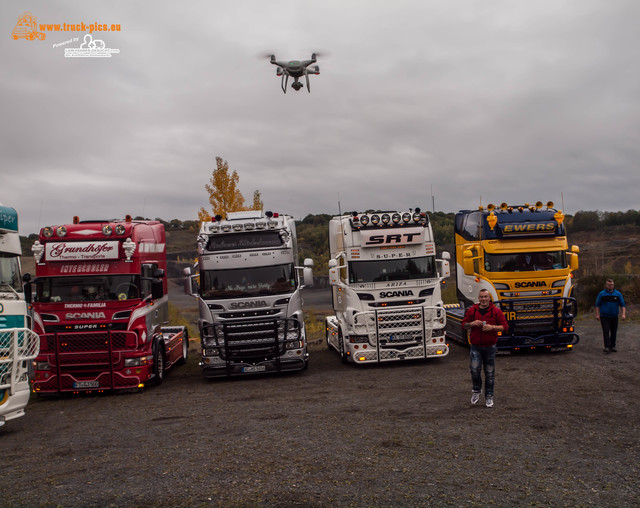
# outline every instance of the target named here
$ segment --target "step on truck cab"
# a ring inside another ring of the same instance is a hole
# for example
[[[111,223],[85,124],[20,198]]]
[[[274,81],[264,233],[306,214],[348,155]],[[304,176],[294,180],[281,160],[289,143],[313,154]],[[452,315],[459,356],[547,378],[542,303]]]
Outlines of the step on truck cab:
[[[18,231],[18,216],[15,209],[0,205],[0,427],[8,421],[24,415],[24,411],[30,396],[30,364],[39,352],[39,336],[31,330],[21,275],[20,256],[22,251]]]
[[[418,209],[403,212],[353,213],[332,218],[329,224],[329,243],[330,249],[329,278],[335,315],[326,318],[326,339],[328,348],[338,351],[344,363],[368,364],[445,356],[450,351],[444,335],[446,318],[441,297],[441,281],[449,275],[449,254],[443,251],[441,259],[436,259],[436,248],[428,215]]]
[[[128,216],[123,220],[80,221],[76,216],[72,224],[44,227],[32,248],[36,262],[32,308],[35,329],[41,336],[41,349],[35,363],[34,389],[37,394],[118,390],[137,391],[150,382],[161,384],[167,370],[176,364],[185,362],[188,354],[188,333],[184,326],[168,326],[168,298],[166,273],[166,246],[164,225],[160,221],[133,220]]]
[[[185,292],[196,297],[199,304],[199,327],[201,334],[201,365],[204,376],[208,378],[302,370],[308,366],[307,341],[302,307],[301,288],[312,285],[312,259],[305,259],[304,267],[296,266],[297,246],[295,222],[292,217],[271,212],[246,211],[229,213],[225,219],[218,215],[210,222],[202,223],[198,238],[198,275],[192,275],[190,267],[185,269]]]
[[[447,306],[447,335],[452,339],[467,345],[467,338],[460,328],[465,309],[477,302],[480,289],[488,289],[493,301],[504,313],[509,325],[509,331],[498,335],[498,351],[506,352],[536,348],[552,350],[569,350],[580,340],[574,329],[574,319],[577,313],[577,304],[573,296],[573,272],[578,269],[578,246],[573,246],[569,249],[564,222],[564,214],[549,201],[545,207],[540,201],[533,205],[528,204],[512,206],[504,203],[498,208],[491,204],[476,210],[461,210],[455,217],[456,273],[458,304]]]

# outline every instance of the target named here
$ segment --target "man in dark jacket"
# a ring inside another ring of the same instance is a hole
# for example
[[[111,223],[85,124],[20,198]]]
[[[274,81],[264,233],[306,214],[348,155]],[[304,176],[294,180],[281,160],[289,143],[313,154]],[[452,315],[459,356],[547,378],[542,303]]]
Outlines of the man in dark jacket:
[[[488,290],[480,289],[478,298],[479,303],[472,306],[466,311],[462,324],[463,330],[470,330],[470,367],[472,382],[472,391],[471,404],[476,405],[479,400],[482,387],[481,369],[484,365],[485,383],[485,401],[487,407],[494,407],[495,358],[497,349],[498,332],[504,332],[508,330],[508,324],[502,311],[491,302],[491,297]]]
[[[618,317],[619,313],[624,321],[626,317],[626,307],[624,299],[622,295],[619,291],[614,289],[614,281],[608,277],[605,284],[605,289],[598,294],[595,306],[596,319],[600,320],[603,332],[604,348],[604,353],[616,352],[616,340],[618,324]]]

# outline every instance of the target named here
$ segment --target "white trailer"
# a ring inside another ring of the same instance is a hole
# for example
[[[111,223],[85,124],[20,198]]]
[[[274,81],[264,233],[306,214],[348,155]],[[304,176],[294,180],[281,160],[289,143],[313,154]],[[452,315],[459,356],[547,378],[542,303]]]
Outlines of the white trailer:
[[[441,281],[450,275],[449,254],[443,251],[442,259],[436,260],[436,248],[428,215],[417,208],[403,212],[381,212],[336,216],[329,223],[329,242],[330,246],[329,277],[335,314],[326,318],[326,339],[328,347],[339,352],[342,361],[360,364],[377,363],[444,356],[450,351],[444,335],[446,316],[441,297]]]
[[[270,212],[246,211],[230,213],[226,219],[218,216],[210,222],[203,223],[198,238],[198,275],[191,275],[191,269],[185,269],[185,291],[198,299],[202,358],[200,363],[204,376],[209,378],[301,370],[308,366],[308,353],[300,289],[312,285],[312,259],[306,259],[303,266],[296,266],[297,250],[295,222],[292,217]]]

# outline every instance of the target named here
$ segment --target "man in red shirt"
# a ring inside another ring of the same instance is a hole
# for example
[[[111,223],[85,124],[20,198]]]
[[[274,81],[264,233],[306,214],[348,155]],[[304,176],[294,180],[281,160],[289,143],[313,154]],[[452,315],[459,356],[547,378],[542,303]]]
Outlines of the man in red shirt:
[[[482,387],[481,369],[484,365],[485,383],[485,401],[487,407],[494,407],[495,358],[497,347],[498,332],[508,331],[508,324],[502,311],[491,302],[491,297],[487,289],[480,289],[478,298],[479,302],[467,309],[462,324],[463,330],[470,330],[470,367],[472,382],[472,391],[471,404],[476,405],[479,400]]]

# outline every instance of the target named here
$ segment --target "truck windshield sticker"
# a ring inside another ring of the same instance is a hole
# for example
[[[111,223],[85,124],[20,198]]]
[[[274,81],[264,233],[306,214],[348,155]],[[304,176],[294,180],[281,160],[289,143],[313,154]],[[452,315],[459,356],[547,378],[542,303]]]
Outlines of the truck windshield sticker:
[[[18,219],[17,212],[13,209],[8,207],[0,206],[0,231],[7,232],[18,232]]]
[[[530,236],[539,235],[547,235],[554,234],[558,223],[554,221],[544,221],[542,222],[512,223],[504,223],[499,226],[504,236],[505,235],[526,235]]]
[[[46,244],[46,260],[51,261],[86,260],[118,259],[118,241],[95,241],[93,242],[54,242]]]
[[[362,243],[364,247],[375,247],[399,245],[420,244],[424,242],[424,228],[405,228],[401,230],[389,230],[367,231],[361,231]]]
[[[218,235],[213,235],[209,237],[206,249],[211,252],[222,251],[251,249],[254,248],[269,248],[280,247],[284,244],[282,238],[278,231],[259,231],[261,232],[241,233],[237,233]]]

